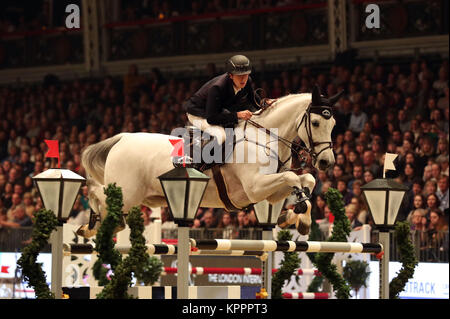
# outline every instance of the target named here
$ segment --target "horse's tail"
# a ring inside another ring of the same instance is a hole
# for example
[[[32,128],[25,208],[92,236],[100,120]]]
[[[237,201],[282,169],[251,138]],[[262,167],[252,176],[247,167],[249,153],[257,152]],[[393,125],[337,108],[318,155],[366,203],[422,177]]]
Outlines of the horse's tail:
[[[81,162],[86,171],[86,175],[88,179],[91,178],[97,182],[102,185],[104,184],[104,170],[106,159],[110,150],[119,141],[125,133],[121,133],[109,138],[95,144],[90,145],[83,150],[81,157]]]

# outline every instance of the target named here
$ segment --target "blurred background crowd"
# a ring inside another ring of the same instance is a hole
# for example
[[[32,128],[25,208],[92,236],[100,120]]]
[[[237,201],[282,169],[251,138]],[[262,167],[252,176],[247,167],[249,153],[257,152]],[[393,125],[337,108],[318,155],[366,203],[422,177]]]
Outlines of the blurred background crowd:
[[[337,103],[335,117],[337,123],[333,133],[333,140],[336,164],[325,173],[311,168],[305,168],[315,176],[317,183],[313,193],[313,217],[326,232],[332,219],[324,195],[329,187],[337,188],[343,195],[347,214],[354,228],[371,222],[361,192],[361,186],[381,176],[385,152],[398,154],[396,179],[410,188],[401,207],[398,220],[410,220],[412,229],[433,230],[448,229],[449,188],[448,129],[449,107],[448,60],[433,65],[424,59],[405,64],[357,63],[354,67],[332,66],[324,71],[305,66],[294,72],[280,71],[264,77],[254,71],[255,88],[263,87],[266,97],[275,98],[288,94],[310,92],[316,82],[328,97],[343,89],[347,92]],[[185,126],[187,120],[182,105],[184,100],[194,93],[207,78],[179,79],[163,75],[157,68],[146,74],[140,74],[137,65],[130,65],[128,74],[115,78],[108,76],[96,79],[83,79],[65,82],[49,75],[41,84],[29,85],[18,88],[3,87],[0,91],[0,222],[3,227],[29,226],[34,212],[43,206],[32,182],[32,177],[51,166],[51,160],[44,158],[47,148],[44,139],[59,140],[61,166],[84,176],[84,171],[80,163],[81,151],[87,146],[121,132],[158,132],[169,134],[173,128]],[[235,228],[258,227],[253,210],[236,214],[225,213],[222,209],[206,209],[200,209],[193,226],[210,228],[223,227]],[[74,208],[73,217],[90,209],[84,187]],[[151,214],[151,210],[143,208],[145,214]],[[214,67],[210,76],[215,75]],[[168,215],[163,209],[162,215]]]

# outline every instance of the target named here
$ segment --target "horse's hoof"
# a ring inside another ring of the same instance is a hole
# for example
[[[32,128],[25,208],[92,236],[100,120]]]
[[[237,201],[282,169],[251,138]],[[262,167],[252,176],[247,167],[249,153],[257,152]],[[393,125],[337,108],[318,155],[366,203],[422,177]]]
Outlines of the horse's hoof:
[[[300,215],[297,221],[296,226],[296,227],[298,231],[301,235],[307,235],[310,233],[311,223],[311,219],[309,216],[302,214],[304,215]]]
[[[86,238],[90,238],[96,235],[97,231],[97,229],[91,229],[90,230],[89,225],[82,225],[84,226],[80,226],[80,227],[76,232],[76,234],[82,237]]]
[[[287,211],[282,211],[279,216],[277,220],[277,225],[282,229],[284,229],[289,226],[289,223],[287,221]]]
[[[300,222],[297,228],[298,232],[302,235],[308,235],[310,231],[310,226],[307,226],[301,223]]]

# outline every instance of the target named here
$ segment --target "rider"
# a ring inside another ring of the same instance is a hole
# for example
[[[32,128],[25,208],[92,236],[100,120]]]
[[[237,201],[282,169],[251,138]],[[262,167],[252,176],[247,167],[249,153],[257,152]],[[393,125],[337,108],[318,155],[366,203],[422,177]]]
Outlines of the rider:
[[[226,73],[218,76],[205,83],[198,91],[185,102],[184,106],[190,123],[203,131],[207,130],[214,138],[209,143],[213,142],[221,146],[225,141],[225,128],[233,128],[238,124],[238,120],[249,120],[252,116],[254,111],[259,110],[260,98],[254,92],[252,88],[252,80],[249,75],[251,72],[251,62],[245,55],[234,55],[226,61]]]

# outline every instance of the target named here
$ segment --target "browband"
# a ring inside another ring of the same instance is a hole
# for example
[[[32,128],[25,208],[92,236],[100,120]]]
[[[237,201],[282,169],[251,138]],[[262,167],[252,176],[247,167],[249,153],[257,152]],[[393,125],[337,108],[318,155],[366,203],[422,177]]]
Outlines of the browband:
[[[320,115],[326,119],[330,119],[333,115],[333,110],[331,107],[325,106],[313,106],[311,105],[308,112],[313,113]]]

